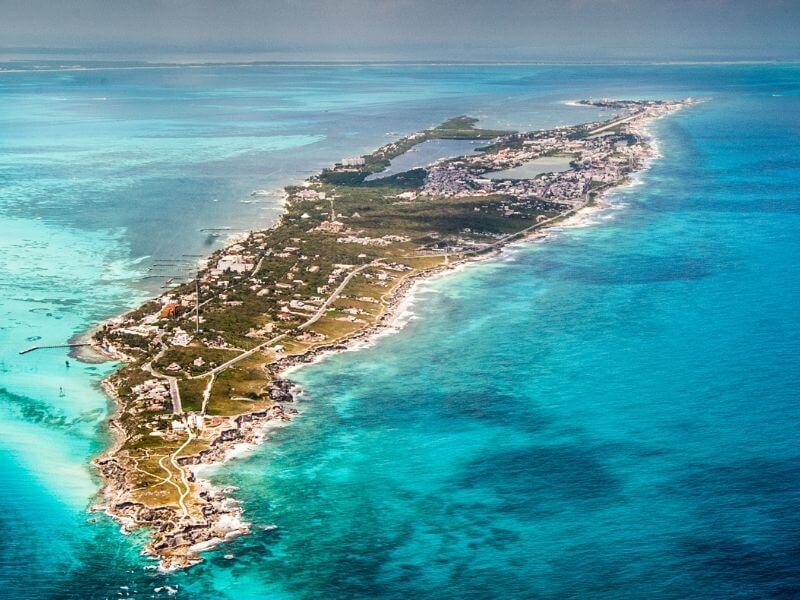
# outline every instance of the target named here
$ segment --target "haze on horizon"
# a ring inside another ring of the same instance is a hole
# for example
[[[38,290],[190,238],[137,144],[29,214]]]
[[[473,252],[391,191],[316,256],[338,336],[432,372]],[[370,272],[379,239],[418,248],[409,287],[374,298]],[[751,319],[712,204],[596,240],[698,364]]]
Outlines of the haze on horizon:
[[[760,60],[800,58],[800,2],[793,0],[436,0],[337,0],[231,0],[227,2],[211,0],[66,0],[62,2],[40,0],[0,0],[0,57],[8,59],[37,52],[66,55],[79,51],[105,56],[154,59],[227,56],[282,60],[549,60]]]

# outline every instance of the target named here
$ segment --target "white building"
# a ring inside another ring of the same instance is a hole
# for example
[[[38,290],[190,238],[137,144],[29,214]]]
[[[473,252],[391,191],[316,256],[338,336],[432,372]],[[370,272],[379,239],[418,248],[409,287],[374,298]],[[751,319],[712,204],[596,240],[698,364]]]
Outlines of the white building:
[[[188,427],[198,430],[205,430],[205,418],[203,414],[197,413],[192,413],[187,416]]]
[[[244,273],[249,271],[254,267],[253,263],[246,262],[239,256],[225,255],[217,262],[217,270],[220,272],[230,271],[238,273]]]

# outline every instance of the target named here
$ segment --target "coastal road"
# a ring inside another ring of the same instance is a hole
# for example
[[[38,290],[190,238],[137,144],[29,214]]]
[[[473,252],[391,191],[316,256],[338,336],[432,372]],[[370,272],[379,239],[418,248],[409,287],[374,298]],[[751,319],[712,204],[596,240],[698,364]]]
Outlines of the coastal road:
[[[488,249],[496,249],[508,243],[514,239],[519,237],[523,237],[528,234],[552,223],[570,216],[574,214],[579,210],[585,207],[587,203],[585,202],[580,205],[569,209],[550,218],[540,221],[529,227],[515,233],[510,234],[491,244],[485,249],[478,251],[470,251],[474,254],[480,252],[484,252]]]
[[[586,207],[587,201],[564,212],[517,232],[504,237],[485,248],[480,250],[464,252],[461,256],[475,255],[499,248],[516,238],[524,236],[536,230],[551,224],[574,214],[579,210]],[[351,271],[317,311],[305,322],[298,327],[299,330],[307,329],[320,319],[354,277],[368,268],[381,264],[382,258],[363,265]],[[234,365],[286,337],[286,332],[264,342],[203,374],[189,377],[189,379],[199,379],[210,376],[214,377]],[[610,125],[612,127],[635,118],[638,114],[617,121]]]
[[[486,252],[491,249],[497,249],[518,237],[523,237],[536,230],[547,226],[571,216],[588,206],[591,200],[588,194],[580,204],[574,205],[569,209],[552,217],[538,222],[531,226],[512,234],[507,235],[483,249],[464,252],[464,255],[470,254],[474,255]],[[599,194],[616,185],[612,183],[607,183],[592,190],[592,193]]]
[[[178,504],[185,517],[190,516],[184,500],[190,494],[190,486],[185,470],[177,461],[178,456],[191,442],[195,437],[192,431],[188,428],[188,438],[169,458],[172,465],[180,474],[180,481],[184,488],[183,491],[172,479],[172,473],[160,462],[161,467],[169,474],[166,481],[176,487],[179,493]],[[201,375],[192,377],[189,379],[197,379],[210,376],[209,383],[204,392],[203,397],[202,412],[204,413],[216,375],[264,348],[277,342],[288,335],[284,333],[273,338],[253,348]],[[374,261],[357,268],[350,272],[312,317],[298,328],[304,329],[309,327],[324,315],[326,311],[355,276],[369,267],[377,265],[381,261]],[[173,400],[173,413],[182,414],[180,396],[176,378],[158,373],[152,367],[152,362],[144,368],[156,376],[167,379],[170,385],[170,394]],[[158,360],[166,349],[164,347],[154,360]]]
[[[547,219],[538,222],[524,229],[505,236],[483,248],[456,253],[457,256],[477,255],[498,249],[517,238],[523,237],[539,229],[552,224],[555,222],[571,216],[588,205],[588,200],[565,211]],[[415,256],[411,255],[406,258],[418,258],[425,255]]]

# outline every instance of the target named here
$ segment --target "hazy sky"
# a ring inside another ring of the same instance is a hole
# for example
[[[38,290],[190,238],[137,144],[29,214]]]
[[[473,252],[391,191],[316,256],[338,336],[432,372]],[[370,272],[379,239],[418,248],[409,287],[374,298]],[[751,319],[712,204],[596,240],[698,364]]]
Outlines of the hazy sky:
[[[0,0],[0,47],[88,48],[173,53],[208,55],[218,51],[245,50],[277,58],[326,58],[463,59],[468,60],[581,58],[588,59],[617,58],[800,58],[800,0],[305,0]]]

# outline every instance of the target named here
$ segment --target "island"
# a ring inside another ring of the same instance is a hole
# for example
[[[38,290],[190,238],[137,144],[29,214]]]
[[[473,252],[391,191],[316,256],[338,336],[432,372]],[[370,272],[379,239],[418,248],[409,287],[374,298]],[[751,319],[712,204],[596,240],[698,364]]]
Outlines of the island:
[[[603,193],[630,180],[656,152],[645,125],[694,101],[585,100],[580,103],[614,111],[608,120],[533,132],[515,132],[480,129],[476,119],[461,116],[389,143],[366,155],[344,160],[285,190],[284,210],[274,227],[250,232],[204,260],[194,279],[180,284],[129,313],[102,324],[92,333],[92,345],[106,356],[121,361],[121,367],[103,383],[117,408],[110,420],[116,442],[94,461],[104,484],[95,508],[121,522],[124,532],[146,527],[149,536],[145,550],[165,570],[185,568],[202,560],[202,551],[251,531],[240,506],[228,490],[215,487],[200,476],[200,466],[222,462],[238,448],[260,442],[268,426],[290,420],[296,414],[294,384],[286,378],[286,369],[347,346],[390,325],[396,306],[416,280],[495,253],[505,245],[523,239],[600,202]],[[393,160],[423,144],[446,140],[480,140],[478,151],[399,173],[381,176]]]

